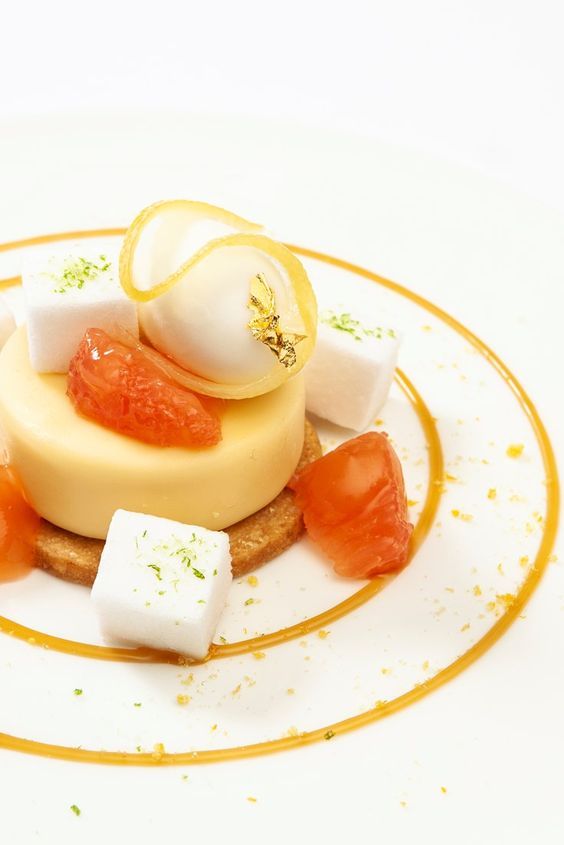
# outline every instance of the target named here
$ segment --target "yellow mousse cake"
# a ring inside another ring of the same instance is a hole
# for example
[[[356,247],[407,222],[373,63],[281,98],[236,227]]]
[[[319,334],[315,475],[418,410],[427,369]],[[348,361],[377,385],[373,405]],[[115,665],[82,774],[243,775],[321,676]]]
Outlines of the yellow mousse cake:
[[[217,446],[200,449],[154,446],[126,437],[78,415],[66,394],[67,375],[37,373],[30,365],[26,331],[24,326],[14,333],[0,354],[0,422],[11,466],[16,470],[32,506],[44,518],[55,525],[85,537],[105,539],[112,515],[119,508],[164,517],[221,531],[264,507],[284,488],[300,459],[304,438],[305,394],[303,376],[299,374],[278,388],[257,398],[227,401],[222,412],[222,440]]]

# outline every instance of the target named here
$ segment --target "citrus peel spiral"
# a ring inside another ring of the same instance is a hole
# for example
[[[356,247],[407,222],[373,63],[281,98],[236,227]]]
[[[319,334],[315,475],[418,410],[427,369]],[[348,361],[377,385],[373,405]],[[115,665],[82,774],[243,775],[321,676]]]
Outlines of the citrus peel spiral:
[[[275,389],[301,370],[310,357],[315,344],[317,324],[317,304],[309,279],[299,259],[285,246],[262,233],[262,227],[224,209],[204,203],[182,200],[171,200],[156,203],[141,211],[126,232],[119,260],[120,283],[128,297],[139,303],[148,303],[168,292],[189,274],[192,269],[220,247],[248,247],[263,253],[284,271],[300,323],[300,333],[303,337],[296,349],[296,360],[291,368],[284,367],[274,356],[272,369],[266,375],[247,383],[227,384],[212,381],[175,364],[176,376],[188,388],[202,394],[219,398],[240,399],[261,395]],[[211,239],[196,251],[173,272],[147,290],[141,289],[136,283],[134,269],[135,254],[144,230],[161,215],[170,211],[186,212],[191,223],[198,221],[213,221],[238,230],[233,233]]]

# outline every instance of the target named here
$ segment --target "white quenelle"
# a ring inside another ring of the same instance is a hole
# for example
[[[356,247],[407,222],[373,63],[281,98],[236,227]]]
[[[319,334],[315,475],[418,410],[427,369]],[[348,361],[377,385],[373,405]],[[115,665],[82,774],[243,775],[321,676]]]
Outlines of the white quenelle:
[[[100,328],[112,334],[123,328],[137,336],[138,332],[137,310],[135,303],[126,297],[119,282],[117,254],[108,249],[77,245],[67,249],[40,253],[27,260],[22,271],[22,279],[26,302],[28,337],[31,364],[37,372],[68,372],[69,363],[88,328]]]
[[[272,370],[274,359],[271,351],[253,336],[248,326],[252,316],[249,308],[250,284],[254,276],[261,272],[275,295],[276,307],[284,330],[301,332],[302,324],[289,298],[283,272],[266,256],[255,249],[244,247],[225,247],[218,249],[190,271],[188,275],[164,295],[140,305],[139,312],[142,329],[153,345],[191,371],[213,381],[233,384],[250,382],[266,375]]]
[[[348,314],[331,311],[321,314],[315,350],[305,369],[307,410],[338,425],[361,432],[372,424],[386,401],[395,371],[399,347],[399,339],[395,331],[389,328],[374,326]]]
[[[0,298],[0,348],[1,350],[9,338],[16,328],[16,323],[12,312],[8,305]]]
[[[166,519],[119,509],[113,516],[91,595],[104,635],[111,639],[177,652],[196,659],[203,659],[207,653],[221,615],[232,580],[228,534]]]

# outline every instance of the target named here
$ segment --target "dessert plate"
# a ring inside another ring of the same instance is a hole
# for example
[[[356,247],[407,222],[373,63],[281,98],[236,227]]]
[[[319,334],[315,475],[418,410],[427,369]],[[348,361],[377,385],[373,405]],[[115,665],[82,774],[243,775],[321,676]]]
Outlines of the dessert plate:
[[[3,587],[0,593],[0,631],[9,638],[3,645],[9,661],[0,671],[0,684],[4,690],[0,746],[63,759],[133,765],[194,764],[264,754],[337,736],[408,706],[463,669],[493,644],[522,610],[548,562],[556,527],[557,499],[556,469],[550,443],[538,414],[522,388],[495,353],[456,320],[406,288],[338,258],[292,246],[305,262],[321,308],[365,314],[368,323],[394,327],[405,338],[394,390],[373,428],[388,432],[402,460],[415,532],[410,566],[394,576],[363,582],[339,578],[306,538],[249,578],[239,579],[232,588],[209,660],[195,665],[143,649],[113,648],[102,640],[87,589],[63,583],[42,572]],[[1,248],[13,261],[44,240],[120,237],[115,232],[57,234]],[[31,681],[51,690],[49,712],[25,707]],[[316,421],[325,451],[349,438],[353,433]],[[3,282],[15,311],[21,314],[21,296],[14,271]],[[65,672],[58,677],[51,672],[55,654],[64,655]],[[70,689],[68,672],[76,676]]]
[[[412,836],[433,828],[435,841],[476,841],[484,819],[478,809],[468,822],[468,840],[459,828],[468,800],[488,810],[489,828],[500,842],[509,829],[532,831],[547,794],[547,784],[529,784],[520,808],[515,808],[523,776],[512,748],[554,747],[560,689],[552,662],[557,655],[553,625],[558,606],[560,565],[550,567],[552,589],[540,588],[536,626],[524,621],[527,601],[551,559],[558,501],[556,468],[542,419],[493,346],[556,420],[557,405],[542,373],[544,296],[558,301],[560,222],[553,216],[482,178],[423,156],[362,139],[256,121],[136,114],[44,118],[1,127],[3,201],[1,228],[0,279],[17,277],[22,254],[35,248],[37,233],[50,232],[69,238],[115,237],[140,208],[159,197],[192,196],[228,207],[270,225],[278,238],[293,242],[310,275],[322,306],[359,310],[400,330],[403,337],[398,377],[376,428],[389,432],[402,460],[416,535],[413,560],[402,573],[370,584],[339,579],[306,539],[256,573],[257,581],[234,583],[211,661],[195,666],[151,662],[146,655],[109,651],[99,633],[86,590],[39,573],[0,588],[0,773],[14,785],[0,827],[15,844],[56,833],[58,841],[99,841],[111,819],[115,834],[176,836],[187,824],[191,833],[232,835],[235,824],[247,830],[249,841],[286,841],[299,824],[304,832],[335,837],[371,825]],[[326,449],[351,435],[315,420]],[[544,718],[526,726],[524,720],[544,695]],[[2,294],[17,307],[21,291],[9,283]],[[449,314],[478,329],[487,347]],[[437,812],[443,814],[445,838],[434,827]],[[531,296],[530,279],[537,279],[541,298]],[[470,666],[507,632],[489,656]],[[504,752],[491,757],[501,732]]]

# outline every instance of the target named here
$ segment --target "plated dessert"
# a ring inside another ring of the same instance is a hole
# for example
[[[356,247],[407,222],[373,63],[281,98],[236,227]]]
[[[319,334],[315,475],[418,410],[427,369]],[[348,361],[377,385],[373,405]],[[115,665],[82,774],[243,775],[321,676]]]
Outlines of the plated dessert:
[[[120,251],[80,246],[39,253],[21,270],[27,307],[25,324],[16,329],[9,312],[0,314],[0,420],[7,458],[0,490],[4,521],[1,577],[10,578],[33,565],[92,588],[92,599],[106,638],[176,651],[196,660],[205,659],[234,577],[252,571],[283,552],[301,536],[304,527],[341,576],[368,579],[405,565],[411,533],[400,461],[384,433],[366,432],[386,401],[397,359],[399,339],[393,327],[374,325],[336,307],[319,313],[307,274],[296,256],[255,224],[214,206],[182,200],[157,203],[142,211],[128,229]],[[349,429],[349,440],[323,457],[314,427],[318,417]]]

